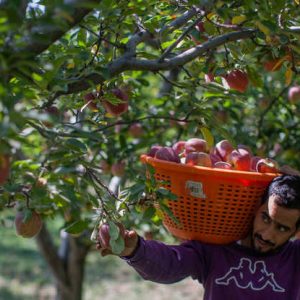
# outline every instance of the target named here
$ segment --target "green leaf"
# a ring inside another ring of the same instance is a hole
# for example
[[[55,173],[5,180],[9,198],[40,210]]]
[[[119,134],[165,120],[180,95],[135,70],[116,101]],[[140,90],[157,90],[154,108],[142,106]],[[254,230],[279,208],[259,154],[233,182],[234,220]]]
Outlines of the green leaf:
[[[205,141],[206,141],[209,148],[210,150],[214,145],[214,138],[210,130],[206,127],[202,126],[200,129],[201,132]]]
[[[125,243],[123,237],[122,238],[120,234],[116,240],[112,240],[111,238],[110,243],[110,245],[112,249],[112,252],[117,255],[120,255],[125,248]]]
[[[65,228],[63,229],[67,232],[71,234],[76,234],[80,233],[86,229],[88,228],[89,222],[84,220],[80,220],[72,223]]]
[[[77,139],[72,138],[67,140],[66,139],[65,145],[72,150],[78,152],[86,152],[87,150],[87,149],[86,145],[79,140]]]
[[[113,222],[112,221],[108,221],[109,227],[110,240],[113,241],[117,240],[120,234],[120,230],[118,226]]]
[[[160,187],[157,191],[158,193],[164,195],[165,196],[169,194],[169,190],[165,189],[167,188]]]
[[[155,214],[156,213],[156,209],[152,206],[151,206],[147,208],[143,214],[143,215],[142,219],[144,220],[148,220],[152,218]]]

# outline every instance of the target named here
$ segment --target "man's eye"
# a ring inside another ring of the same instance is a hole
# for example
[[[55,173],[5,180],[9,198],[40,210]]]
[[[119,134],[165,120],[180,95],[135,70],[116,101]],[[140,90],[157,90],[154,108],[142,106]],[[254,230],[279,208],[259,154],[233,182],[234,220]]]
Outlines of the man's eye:
[[[286,232],[287,230],[287,228],[282,226],[280,226],[279,229],[280,232]]]
[[[262,218],[265,223],[269,223],[270,219],[267,215],[264,214],[263,213]]]

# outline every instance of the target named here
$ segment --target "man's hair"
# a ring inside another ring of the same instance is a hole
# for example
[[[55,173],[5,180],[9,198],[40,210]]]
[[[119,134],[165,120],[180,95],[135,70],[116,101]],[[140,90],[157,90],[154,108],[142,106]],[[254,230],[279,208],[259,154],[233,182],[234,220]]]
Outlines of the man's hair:
[[[287,208],[294,209],[300,209],[300,176],[292,175],[282,175],[274,178],[271,182],[268,187],[263,196],[262,201],[264,204],[268,200],[270,196],[275,195],[277,199],[275,200],[277,205]]]

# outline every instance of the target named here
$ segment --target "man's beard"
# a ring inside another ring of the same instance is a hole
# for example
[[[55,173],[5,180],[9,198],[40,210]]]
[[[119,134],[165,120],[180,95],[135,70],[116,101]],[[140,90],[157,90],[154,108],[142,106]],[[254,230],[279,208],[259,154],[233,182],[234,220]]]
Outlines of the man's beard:
[[[275,244],[269,241],[264,240],[259,233],[255,233],[251,235],[251,245],[252,249],[257,255],[262,256],[268,256],[268,255],[276,253],[282,249],[284,245],[288,242],[288,240],[283,244],[275,248],[274,249]],[[258,239],[262,241],[271,247],[272,247],[270,250],[263,252],[256,248],[255,245],[255,239]]]

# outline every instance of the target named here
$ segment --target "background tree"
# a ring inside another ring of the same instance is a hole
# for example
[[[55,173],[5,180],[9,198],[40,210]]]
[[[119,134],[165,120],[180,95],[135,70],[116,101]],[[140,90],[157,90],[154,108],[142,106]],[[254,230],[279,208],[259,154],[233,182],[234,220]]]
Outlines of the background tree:
[[[38,244],[56,279],[59,299],[81,299],[81,293],[85,258],[92,246],[86,230],[91,230],[102,220],[117,222],[123,214],[123,222],[137,226],[161,222],[156,211],[143,197],[143,192],[156,191],[154,186],[145,185],[144,170],[139,160],[140,154],[146,153],[152,144],[170,145],[182,138],[201,136],[201,128],[208,128],[215,139],[228,138],[233,142],[247,144],[260,155],[272,157],[282,164],[300,167],[296,154],[299,153],[299,65],[300,47],[299,43],[300,21],[298,1],[132,1],[59,0],[55,1],[3,0],[0,4],[0,154],[0,209],[20,210],[27,221],[36,211],[42,219],[44,224],[37,238]],[[65,221],[65,234],[61,247],[57,249],[46,227],[47,220],[59,214]],[[122,246],[116,234],[115,247]],[[295,90],[288,95],[291,85]]]

